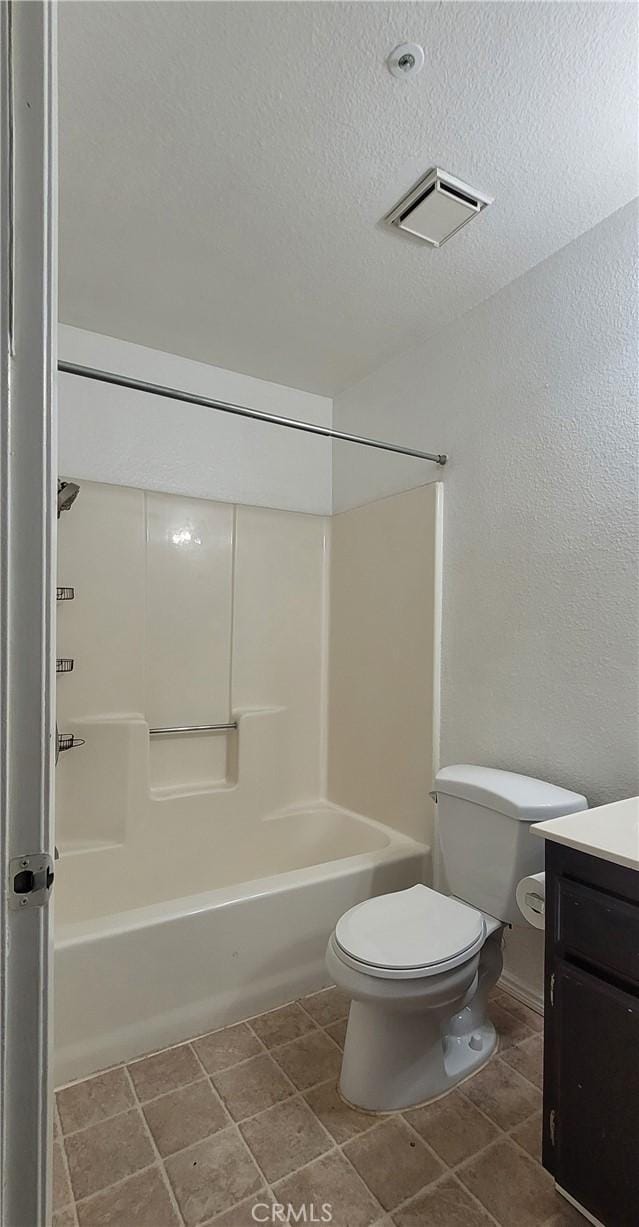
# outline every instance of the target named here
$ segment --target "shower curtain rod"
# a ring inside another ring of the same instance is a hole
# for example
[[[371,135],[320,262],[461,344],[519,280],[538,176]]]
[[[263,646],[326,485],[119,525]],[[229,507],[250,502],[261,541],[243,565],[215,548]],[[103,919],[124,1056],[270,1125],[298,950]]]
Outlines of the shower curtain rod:
[[[64,361],[58,361],[58,371],[92,380],[208,408],[234,415],[332,439],[404,455],[445,465],[448,458],[446,454],[433,454],[416,449],[340,431],[327,427],[255,410],[241,406],[118,374]]]

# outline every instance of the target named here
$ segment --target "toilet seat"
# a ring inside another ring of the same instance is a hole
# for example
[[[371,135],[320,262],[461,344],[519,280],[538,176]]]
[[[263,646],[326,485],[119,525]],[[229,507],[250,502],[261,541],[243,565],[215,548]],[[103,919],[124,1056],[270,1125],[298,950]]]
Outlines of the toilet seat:
[[[375,977],[391,979],[412,979],[438,975],[467,961],[480,949],[486,939],[486,924],[482,913],[468,905],[419,883],[409,889],[368,899],[347,911],[338,922],[334,934],[336,952],[348,965]]]

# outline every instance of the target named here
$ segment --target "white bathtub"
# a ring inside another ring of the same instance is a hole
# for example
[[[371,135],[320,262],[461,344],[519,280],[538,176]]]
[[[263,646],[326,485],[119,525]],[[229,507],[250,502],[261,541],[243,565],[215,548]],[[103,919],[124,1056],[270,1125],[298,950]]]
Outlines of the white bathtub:
[[[116,844],[63,853],[58,866],[55,891],[56,948],[55,981],[56,1081],[58,1085],[104,1067],[186,1039],[269,1008],[329,983],[323,962],[326,943],[336,921],[346,909],[367,897],[429,880],[428,848],[381,824],[321,802],[311,808],[265,819],[250,826],[250,837],[234,841],[231,830],[215,829],[215,838],[206,840],[207,852],[187,847],[176,828],[167,851],[166,832],[159,828],[143,849]]]

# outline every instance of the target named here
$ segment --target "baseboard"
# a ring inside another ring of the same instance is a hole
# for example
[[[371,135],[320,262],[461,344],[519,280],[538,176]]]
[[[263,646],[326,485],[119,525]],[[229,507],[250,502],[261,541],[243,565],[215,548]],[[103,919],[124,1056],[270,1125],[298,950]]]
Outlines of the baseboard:
[[[559,1194],[576,1209],[578,1210],[581,1215],[596,1227],[606,1227],[600,1220],[596,1218],[558,1184],[555,1182],[555,1187]]]
[[[543,1015],[544,1011],[544,1006],[543,995],[532,990],[515,976],[508,972],[503,972],[499,981],[499,986],[536,1012]]]

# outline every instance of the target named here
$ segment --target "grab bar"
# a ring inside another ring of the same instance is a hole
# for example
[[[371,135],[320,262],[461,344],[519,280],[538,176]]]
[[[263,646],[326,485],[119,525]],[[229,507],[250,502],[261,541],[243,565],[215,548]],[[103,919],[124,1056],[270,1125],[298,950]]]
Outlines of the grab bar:
[[[195,725],[187,726],[174,726],[149,729],[149,735],[177,735],[195,732],[210,732],[219,733],[238,730],[238,721],[233,721],[228,723]]]

